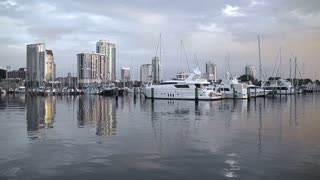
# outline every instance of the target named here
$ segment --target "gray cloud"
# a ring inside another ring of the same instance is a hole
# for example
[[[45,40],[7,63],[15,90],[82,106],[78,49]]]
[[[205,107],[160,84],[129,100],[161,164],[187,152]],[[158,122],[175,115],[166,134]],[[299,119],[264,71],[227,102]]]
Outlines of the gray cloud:
[[[0,2],[0,48],[1,67],[9,64],[16,68],[25,65],[25,44],[45,41],[47,48],[53,49],[58,69],[58,74],[64,74],[72,69],[76,63],[76,53],[83,52],[90,52],[95,50],[95,42],[100,39],[106,39],[115,42],[117,47],[117,67],[132,65],[137,78],[139,66],[144,63],[150,63],[151,59],[155,54],[159,34],[162,33],[163,47],[163,66],[165,74],[165,78],[169,78],[182,66],[180,62],[180,39],[184,42],[190,65],[195,66],[194,54],[197,54],[199,65],[208,60],[213,60],[218,64],[221,76],[225,68],[225,57],[229,52],[232,73],[240,75],[243,71],[246,63],[257,65],[257,35],[261,36],[264,68],[271,73],[276,59],[277,51],[281,45],[283,49],[284,66],[292,54],[298,56],[308,69],[308,75],[313,76],[314,72],[320,65],[318,59],[320,20],[320,3],[316,0],[306,2],[297,0],[285,1],[272,0],[220,1],[216,0],[190,1],[177,0],[173,1],[166,0],[100,1],[96,0],[88,1],[82,0],[74,1],[70,0],[62,1],[42,1],[34,0],[29,1],[7,0]],[[186,69],[186,62],[182,65]]]

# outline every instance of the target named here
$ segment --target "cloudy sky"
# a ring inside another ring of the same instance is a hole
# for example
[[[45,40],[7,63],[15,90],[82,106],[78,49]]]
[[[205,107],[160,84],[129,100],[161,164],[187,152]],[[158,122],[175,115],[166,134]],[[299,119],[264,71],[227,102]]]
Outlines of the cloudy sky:
[[[110,1],[96,0],[63,0],[59,1],[31,0],[0,0],[0,66],[12,65],[11,68],[26,67],[26,44],[41,42],[46,43],[46,47],[53,50],[57,67],[57,76],[64,75],[68,72],[76,72],[76,54],[82,52],[91,52],[95,50],[95,42],[100,39],[109,40],[115,43],[117,48],[117,72],[123,66],[131,66],[134,71],[133,76],[138,79],[140,64],[151,63],[151,57],[155,56],[160,33],[162,34],[162,62],[164,79],[168,79],[181,69],[188,72],[188,67],[193,68],[199,63],[200,70],[204,72],[204,63],[210,60],[217,63],[220,79],[226,70],[226,57],[229,53],[229,62],[232,75],[240,75],[244,73],[244,66],[249,63],[258,67],[258,55],[257,36],[260,35],[261,43],[261,55],[264,72],[269,76],[278,71],[274,64],[280,65],[279,50],[281,46],[282,73],[285,77],[289,75],[289,59],[297,56],[299,67],[308,76],[314,78],[316,72],[320,67],[320,0],[286,0],[229,0],[225,1],[215,0],[115,0]],[[183,40],[185,52],[181,63],[181,40]]]

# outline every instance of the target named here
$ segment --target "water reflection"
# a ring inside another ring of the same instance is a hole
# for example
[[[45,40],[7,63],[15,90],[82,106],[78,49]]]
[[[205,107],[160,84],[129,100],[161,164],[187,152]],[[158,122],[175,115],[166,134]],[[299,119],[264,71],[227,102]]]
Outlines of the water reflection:
[[[56,112],[56,97],[54,96],[41,97],[37,96],[26,96],[27,104],[27,113],[26,117],[27,123],[27,131],[30,139],[39,138],[40,136],[40,129],[47,128],[53,128],[54,120]]]
[[[9,95],[5,95],[1,94],[0,97],[0,109],[11,109],[24,111],[25,109],[25,95],[19,95],[21,94],[13,95],[15,94]]]
[[[84,127],[86,126],[91,127],[96,129],[96,130],[95,134],[99,136],[110,135],[115,135],[116,133],[116,129],[117,125],[116,120],[116,103],[115,99],[107,97],[97,96],[81,96],[80,98],[79,96],[78,113],[78,127]]]

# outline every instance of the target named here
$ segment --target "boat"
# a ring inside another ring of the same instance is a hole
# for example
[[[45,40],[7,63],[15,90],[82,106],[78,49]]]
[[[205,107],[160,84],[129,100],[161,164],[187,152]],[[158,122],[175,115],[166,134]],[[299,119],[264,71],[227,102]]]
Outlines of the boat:
[[[15,92],[13,88],[9,88],[7,92],[9,94],[14,94],[14,92]]]
[[[15,89],[15,93],[25,93],[26,91],[26,87],[24,86],[19,86],[19,87]]]
[[[295,94],[295,91],[290,81],[277,77],[274,78],[272,77],[268,79],[269,80],[263,82],[261,86],[261,88],[266,89],[264,90],[269,90],[273,91],[273,95],[291,95]]]
[[[215,91],[217,93],[221,93],[223,98],[232,99],[246,99],[248,98],[247,89],[248,84],[241,84],[236,77],[232,77],[234,78],[228,78],[221,81],[221,83],[216,86]]]
[[[0,86],[0,94],[5,94],[6,92],[7,91],[3,90]]]
[[[45,95],[45,88],[43,86],[39,86],[41,87],[37,88],[37,90],[36,90],[38,95],[42,95],[41,96]]]
[[[177,78],[167,81],[162,82],[158,85],[151,85],[141,88],[141,93],[147,98],[161,99],[190,100],[219,100],[223,98],[218,94],[217,94],[212,90],[207,89],[207,87],[210,83],[205,79],[201,79],[199,71],[194,73],[189,73],[187,79],[181,78]],[[181,75],[179,72],[177,75]]]
[[[248,85],[249,95],[251,97],[264,97],[268,95],[272,94],[273,91],[271,90],[267,90],[255,85]]]

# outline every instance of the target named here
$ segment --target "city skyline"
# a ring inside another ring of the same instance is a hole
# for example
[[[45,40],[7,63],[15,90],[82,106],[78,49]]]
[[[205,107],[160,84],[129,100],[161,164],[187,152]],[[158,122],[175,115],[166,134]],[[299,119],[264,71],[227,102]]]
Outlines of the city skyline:
[[[320,3],[313,1],[306,3],[302,1],[260,1],[256,0],[240,1],[204,1],[200,4],[196,1],[174,1],[176,2],[162,1],[156,5],[147,1],[131,1],[126,3],[113,1],[79,1],[75,2],[25,1],[8,0],[0,2],[0,20],[1,24],[0,49],[1,66],[9,65],[14,69],[27,66],[25,61],[26,55],[25,45],[38,42],[46,43],[48,49],[52,49],[55,53],[55,60],[57,72],[57,76],[62,76],[76,67],[75,55],[79,52],[90,52],[95,50],[94,46],[97,39],[107,39],[117,44],[117,67],[132,65],[132,73],[137,75],[131,79],[138,79],[140,65],[148,63],[155,54],[157,46],[157,40],[160,33],[162,34],[162,55],[161,62],[164,79],[169,79],[178,71],[181,65],[172,63],[181,60],[179,41],[183,40],[191,70],[196,65],[194,55],[196,54],[202,73],[206,61],[211,60],[217,64],[218,69],[218,79],[222,78],[225,69],[226,55],[230,54],[230,67],[234,75],[243,75],[243,70],[238,66],[245,67],[246,63],[254,65],[258,70],[258,59],[257,36],[260,35],[261,41],[261,57],[264,71],[271,76],[281,46],[282,50],[282,70],[284,78],[288,77],[289,67],[289,59],[297,55],[299,68],[304,70],[305,76],[314,79],[315,73],[320,67],[320,63],[317,52],[320,47],[319,41],[320,37]],[[187,63],[182,64],[186,70]],[[119,70],[116,76],[120,78]]]

